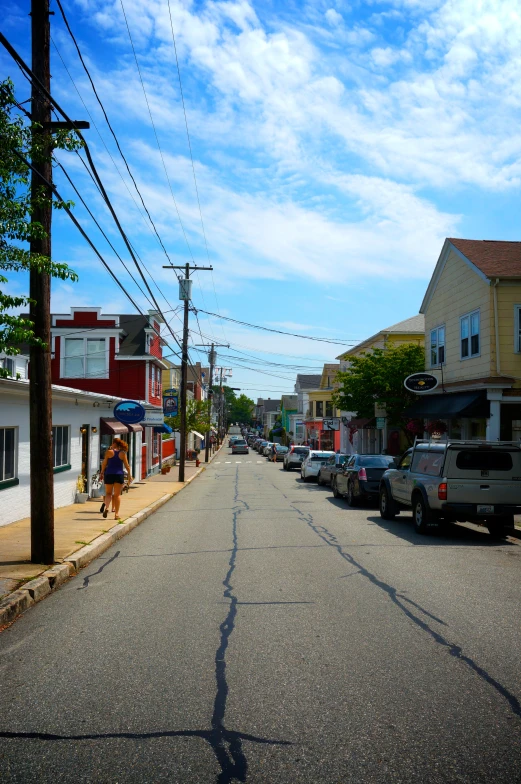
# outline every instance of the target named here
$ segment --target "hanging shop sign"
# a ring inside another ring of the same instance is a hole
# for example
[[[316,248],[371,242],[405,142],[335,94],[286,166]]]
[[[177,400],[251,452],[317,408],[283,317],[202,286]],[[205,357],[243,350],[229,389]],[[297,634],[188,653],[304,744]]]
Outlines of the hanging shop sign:
[[[163,398],[163,412],[165,416],[174,417],[178,415],[178,395],[166,396],[166,394]]]
[[[170,388],[165,390],[164,391],[164,396],[177,396],[178,394],[178,389],[174,388]]]
[[[434,389],[438,386],[438,379],[433,375],[426,373],[416,373],[408,376],[404,381],[405,388],[416,394],[420,394],[432,391]]]
[[[134,424],[141,423],[145,416],[145,409],[140,403],[130,400],[124,400],[116,404],[113,412],[116,419],[125,424]]]
[[[335,431],[339,430],[340,426],[340,422],[339,418],[331,418],[323,420],[323,431]]]
[[[140,422],[143,426],[158,427],[164,424],[164,415],[162,410],[153,410],[147,409],[145,411],[145,415],[144,419]]]

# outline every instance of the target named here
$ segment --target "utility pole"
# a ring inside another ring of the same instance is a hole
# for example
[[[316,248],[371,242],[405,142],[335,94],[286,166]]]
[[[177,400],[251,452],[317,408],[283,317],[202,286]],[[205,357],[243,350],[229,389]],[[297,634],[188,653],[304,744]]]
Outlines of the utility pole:
[[[189,309],[189,305],[191,298],[191,292],[192,282],[190,279],[190,270],[207,271],[213,270],[213,267],[204,267],[192,266],[188,263],[182,266],[167,265],[162,268],[169,269],[181,269],[185,271],[185,277],[179,279],[179,299],[184,302],[183,334],[182,347],[181,388],[180,415],[181,425],[180,442],[179,481],[184,483],[185,479],[186,444],[187,430],[186,424],[187,422],[187,381],[188,359]]]
[[[222,383],[223,371],[222,366],[220,369],[219,396],[218,422],[218,445],[220,446],[222,439],[222,432],[223,410],[223,390]]]
[[[35,337],[39,339],[41,345],[30,345],[30,361],[29,403],[30,419],[30,499],[31,521],[31,563],[54,563],[54,491],[52,425],[51,342],[51,318],[50,313],[51,275],[32,265],[29,276],[30,316]],[[43,228],[30,242],[30,256],[42,256],[51,260],[52,180],[52,129],[89,128],[88,122],[51,122],[50,24],[49,0],[31,0],[32,71],[34,75],[31,92],[31,121],[40,127],[33,129],[33,136],[42,153],[32,156],[31,193],[32,209],[31,224],[37,224]]]
[[[213,391],[212,387],[213,383],[213,375],[216,358],[216,354],[214,346],[214,343],[211,344],[211,349],[208,356],[209,362],[209,375],[210,377],[208,391],[209,410],[208,415],[208,426],[205,439],[205,463],[209,463],[211,430],[211,416],[213,396]]]
[[[52,445],[52,412],[50,310],[51,276],[33,266],[30,270],[29,291],[31,300],[30,309],[30,318],[34,325],[34,333],[45,345],[31,345],[30,350],[30,497],[31,519],[31,562],[49,564],[54,562],[54,487]],[[51,114],[51,103],[33,82],[31,96],[31,111],[32,121],[42,126],[32,132],[44,141],[44,154],[41,159],[31,161],[34,167],[31,178],[31,197],[33,204],[31,223],[39,223],[43,228],[43,236],[33,239],[30,244],[31,255],[41,255],[51,259],[51,235],[52,191],[42,180],[52,183],[51,140],[50,126]],[[32,55],[32,71],[46,90],[50,93],[50,33],[49,0],[31,0]],[[44,190],[46,200],[37,204],[38,196]]]

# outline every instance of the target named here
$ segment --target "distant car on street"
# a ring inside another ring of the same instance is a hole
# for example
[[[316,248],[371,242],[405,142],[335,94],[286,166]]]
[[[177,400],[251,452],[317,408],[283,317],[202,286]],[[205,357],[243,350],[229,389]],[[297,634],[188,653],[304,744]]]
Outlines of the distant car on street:
[[[289,448],[285,446],[278,444],[276,447],[276,462],[283,462],[284,458],[288,452]]]
[[[320,468],[317,478],[317,483],[320,485],[332,485],[332,482],[337,473],[341,472],[344,464],[348,461],[350,456],[345,454],[336,453],[336,454],[327,460]]]
[[[336,454],[333,452],[327,451],[311,450],[308,455],[302,463],[301,468],[301,477],[304,481],[308,481],[311,479],[317,478],[321,467],[329,458]]]
[[[234,442],[241,438],[241,436],[239,435],[231,435],[229,439],[229,441],[228,446],[231,447],[232,446]]]
[[[263,448],[262,453],[265,457],[270,457],[271,455],[271,449],[273,445],[273,442],[268,441]]]
[[[393,457],[388,455],[353,455],[344,466],[342,471],[334,476],[333,493],[336,498],[346,497],[350,506],[356,506],[363,501],[376,501],[379,493],[380,481],[385,472],[393,462]]]
[[[232,454],[249,454],[249,448],[247,443],[245,439],[236,439],[232,445]]]
[[[291,446],[287,454],[284,456],[283,465],[284,470],[290,470],[301,467],[302,462],[308,455],[310,451],[309,447],[301,446]]]

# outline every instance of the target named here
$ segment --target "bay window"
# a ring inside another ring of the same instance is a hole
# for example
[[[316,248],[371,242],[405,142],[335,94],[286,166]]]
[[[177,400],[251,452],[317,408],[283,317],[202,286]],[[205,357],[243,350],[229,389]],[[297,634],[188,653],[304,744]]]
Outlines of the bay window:
[[[63,363],[62,378],[108,378],[106,338],[64,338]]]

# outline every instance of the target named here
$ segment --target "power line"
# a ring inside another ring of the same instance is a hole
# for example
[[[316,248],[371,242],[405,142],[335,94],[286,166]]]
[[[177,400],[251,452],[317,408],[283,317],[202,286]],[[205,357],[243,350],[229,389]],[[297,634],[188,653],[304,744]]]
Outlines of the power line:
[[[139,64],[126,14],[123,2],[123,0],[119,0],[122,9],[124,18],[136,64],[147,107],[159,152],[172,198],[183,233],[192,261],[196,264],[193,255],[179,211],[176,199],[175,198],[163,155],[150,107]]]
[[[95,96],[102,111],[108,127],[113,137],[119,152],[124,162],[129,175],[138,194],[142,203],[154,232],[168,260],[170,260],[167,250],[159,234],[134,177],[119,142],[115,132],[110,122],[103,104],[100,98],[89,70],[85,62],[76,39],[69,24],[60,0],[56,0],[65,24],[72,40],[76,48],[79,58],[92,87]],[[58,53],[68,73],[68,71],[59,52]],[[57,51],[57,46],[53,42]]]
[[[354,341],[345,341],[338,339],[333,339],[321,338],[275,329],[253,324],[228,317],[199,309],[199,312],[201,312],[211,316],[252,328],[273,333],[286,335],[309,340],[328,343],[336,345],[340,345],[344,346],[354,344]]]

